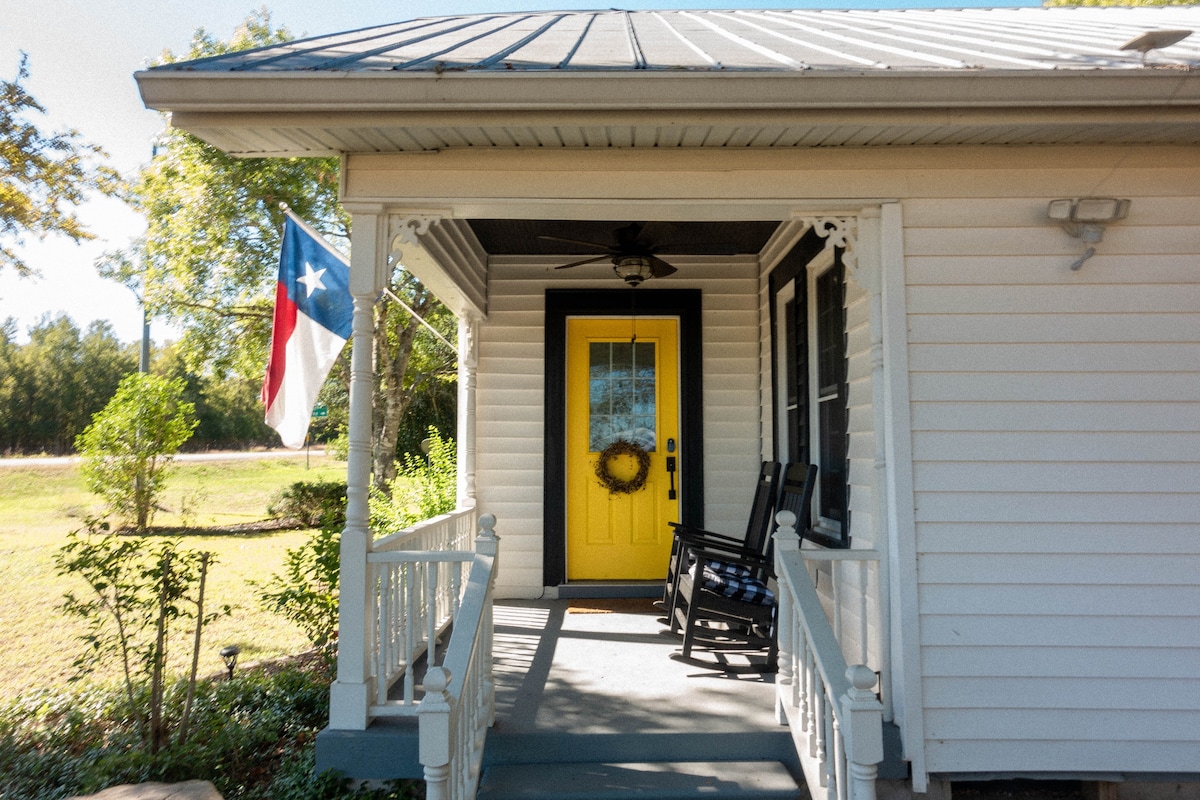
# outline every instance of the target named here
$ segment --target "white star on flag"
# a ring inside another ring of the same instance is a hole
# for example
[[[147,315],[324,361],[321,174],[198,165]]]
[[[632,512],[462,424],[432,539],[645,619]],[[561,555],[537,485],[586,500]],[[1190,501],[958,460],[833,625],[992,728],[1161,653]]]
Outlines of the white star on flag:
[[[306,287],[307,297],[311,297],[314,291],[326,288],[321,279],[326,270],[325,268],[314,271],[310,263],[306,262],[304,263],[306,274],[296,279],[298,283],[302,284]]]

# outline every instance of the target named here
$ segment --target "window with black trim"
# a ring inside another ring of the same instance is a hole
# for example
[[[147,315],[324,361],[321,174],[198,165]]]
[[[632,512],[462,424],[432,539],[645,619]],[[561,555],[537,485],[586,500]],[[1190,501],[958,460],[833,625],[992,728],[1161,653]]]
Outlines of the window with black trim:
[[[839,259],[835,264],[815,277],[814,318],[813,323],[816,377],[813,396],[816,407],[816,431],[820,488],[817,499],[820,521],[818,531],[836,532],[839,543],[846,538],[848,525],[847,496],[848,414],[847,410],[844,270]]]
[[[828,251],[785,260],[772,275],[778,409],[775,424],[780,459],[814,463],[820,468],[817,489],[814,496],[814,516],[807,537],[829,547],[849,547],[848,476],[848,425],[846,363],[845,273],[839,250],[830,259]]]

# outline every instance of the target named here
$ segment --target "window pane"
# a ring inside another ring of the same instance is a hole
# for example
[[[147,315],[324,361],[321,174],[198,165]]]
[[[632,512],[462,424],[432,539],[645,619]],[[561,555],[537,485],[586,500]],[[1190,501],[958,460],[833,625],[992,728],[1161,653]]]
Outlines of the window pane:
[[[818,443],[821,469],[819,494],[821,516],[841,523],[843,537],[846,533],[848,419],[845,380],[845,345],[844,270],[839,263],[817,277],[815,286],[816,298],[816,317],[815,324],[818,380]]]
[[[650,451],[655,449],[656,427],[656,344],[652,342],[591,342],[590,347],[590,394],[589,401],[590,415],[589,434],[591,451],[600,451],[618,439],[632,441]]]

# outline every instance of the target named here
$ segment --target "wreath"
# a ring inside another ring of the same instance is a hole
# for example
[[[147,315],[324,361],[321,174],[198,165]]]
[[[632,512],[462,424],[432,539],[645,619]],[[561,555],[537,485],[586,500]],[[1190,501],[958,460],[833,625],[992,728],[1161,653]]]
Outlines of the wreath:
[[[630,494],[643,488],[646,482],[650,465],[650,455],[644,448],[632,442],[624,440],[615,440],[600,453],[595,470],[596,476],[610,494]],[[619,479],[609,471],[610,463],[621,456],[632,456],[637,462],[637,471],[634,476],[626,480]]]

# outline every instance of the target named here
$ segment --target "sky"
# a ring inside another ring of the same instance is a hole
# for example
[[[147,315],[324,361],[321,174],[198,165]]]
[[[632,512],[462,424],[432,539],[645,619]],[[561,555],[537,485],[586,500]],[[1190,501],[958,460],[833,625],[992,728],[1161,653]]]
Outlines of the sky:
[[[105,148],[114,167],[130,178],[149,161],[154,138],[167,124],[162,116],[143,107],[132,75],[167,50],[182,54],[198,27],[223,40],[255,9],[267,7],[274,25],[286,27],[296,36],[324,34],[427,16],[526,10],[583,10],[609,6],[596,0],[436,0],[422,4],[406,0],[87,0],[0,0],[0,76],[15,78],[22,51],[27,54],[30,76],[23,85],[48,112],[33,119],[45,132],[76,128],[85,140]],[[133,291],[97,276],[93,264],[105,252],[123,249],[145,229],[144,221],[119,201],[97,198],[78,209],[85,226],[98,238],[78,245],[63,237],[27,240],[21,255],[42,277],[20,279],[10,272],[0,273],[0,319],[16,317],[20,342],[43,316],[67,313],[82,330],[95,319],[108,320],[122,342],[141,338],[141,312]],[[655,8],[841,8],[940,7],[1038,5],[1036,0],[841,0],[778,2],[740,2],[733,0],[627,0],[617,7],[628,10]],[[172,330],[152,321],[152,337],[157,341],[172,337]]]

